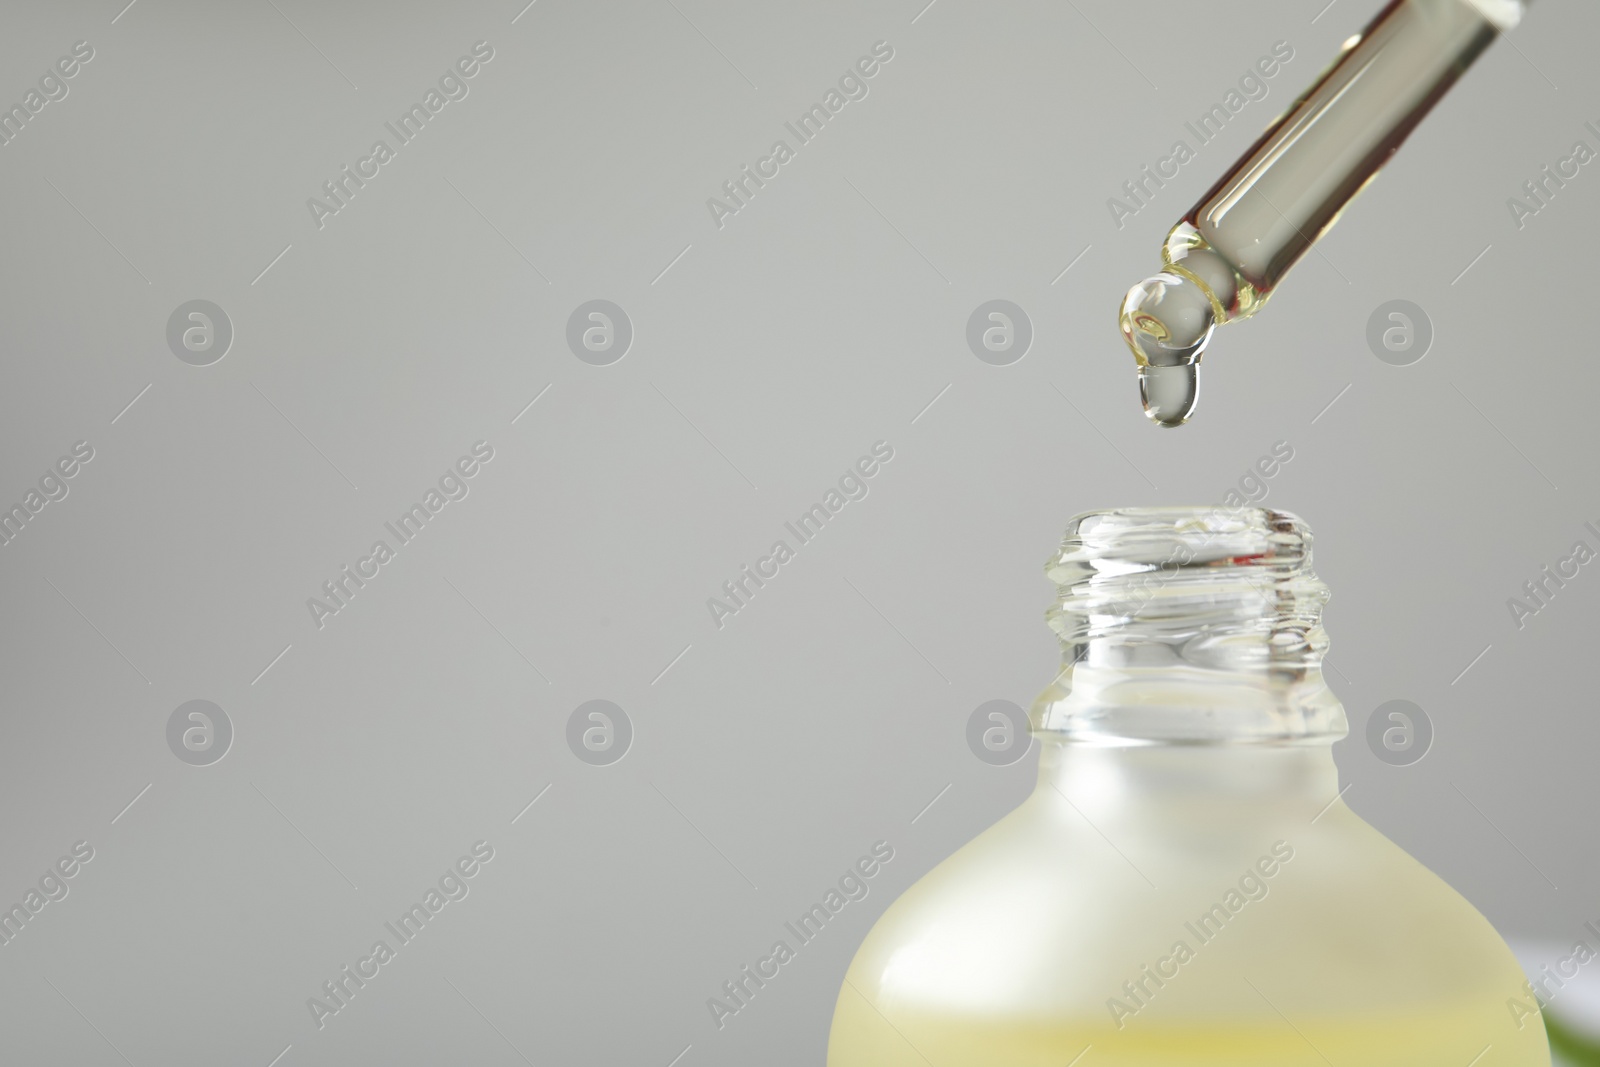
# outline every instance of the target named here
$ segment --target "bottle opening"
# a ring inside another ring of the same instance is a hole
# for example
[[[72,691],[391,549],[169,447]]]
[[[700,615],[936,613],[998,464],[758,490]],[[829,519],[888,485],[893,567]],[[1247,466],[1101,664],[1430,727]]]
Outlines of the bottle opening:
[[[1312,570],[1310,529],[1297,515],[1263,508],[1171,507],[1091,512],[1074,517],[1046,570],[1059,592],[1046,618],[1063,645],[1063,670],[1033,708],[1035,730],[1106,744],[1245,742],[1330,743],[1348,732],[1343,710],[1322,679],[1321,661],[1329,643],[1320,616],[1330,592]]]

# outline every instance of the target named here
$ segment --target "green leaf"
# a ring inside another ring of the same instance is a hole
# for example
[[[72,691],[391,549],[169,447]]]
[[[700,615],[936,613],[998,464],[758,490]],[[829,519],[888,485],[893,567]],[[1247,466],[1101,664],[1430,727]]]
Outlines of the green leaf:
[[[1579,1033],[1556,1021],[1550,1012],[1546,1011],[1543,1015],[1551,1049],[1564,1059],[1580,1067],[1600,1067],[1600,1043]]]

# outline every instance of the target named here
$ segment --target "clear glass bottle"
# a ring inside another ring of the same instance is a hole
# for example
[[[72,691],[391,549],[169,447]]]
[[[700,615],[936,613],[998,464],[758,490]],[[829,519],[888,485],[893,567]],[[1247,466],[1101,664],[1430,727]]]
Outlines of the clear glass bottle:
[[[926,875],[889,908],[858,951],[839,994],[829,1046],[828,1067],[1494,1067],[1547,1067],[1550,1058],[1539,1018],[1508,1011],[1508,998],[1523,999],[1523,973],[1502,940],[1472,905],[1344,806],[1330,747],[1348,732],[1343,708],[1323,682],[1320,663],[1328,641],[1319,620],[1328,593],[1311,569],[1311,533],[1296,516],[1264,509],[1168,508],[1092,513],[1075,518],[1047,571],[1061,591],[1048,620],[1061,639],[1065,666],[1031,709],[1040,750],[1038,787],[1026,802]]]

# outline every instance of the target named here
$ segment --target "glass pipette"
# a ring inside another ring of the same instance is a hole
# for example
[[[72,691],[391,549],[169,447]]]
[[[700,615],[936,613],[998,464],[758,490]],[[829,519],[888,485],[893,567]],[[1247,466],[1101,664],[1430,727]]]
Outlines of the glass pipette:
[[[1130,289],[1121,309],[1120,328],[1138,363],[1141,396],[1147,416],[1161,426],[1179,426],[1192,415],[1198,397],[1198,365],[1216,326],[1255,314],[1287,273],[1373,177],[1438,100],[1496,37],[1518,24],[1526,5],[1524,0],[1392,0],[1360,34],[1347,40],[1339,56],[1170,232],[1163,248],[1164,270]]]

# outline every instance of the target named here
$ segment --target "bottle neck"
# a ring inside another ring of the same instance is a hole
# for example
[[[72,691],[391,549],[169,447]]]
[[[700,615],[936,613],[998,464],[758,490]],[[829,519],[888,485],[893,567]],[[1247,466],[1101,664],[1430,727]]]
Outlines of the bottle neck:
[[[1319,620],[1329,591],[1311,570],[1310,530],[1295,516],[1259,508],[1160,508],[1093,513],[1076,518],[1046,570],[1060,591],[1047,619],[1062,641],[1063,669],[1034,704],[1032,724],[1039,735],[1111,747],[1212,744],[1328,745],[1348,733],[1343,708],[1324,682],[1320,662],[1329,642]]]
[[[1140,822],[1148,812],[1160,812],[1163,820],[1192,818],[1199,824],[1234,827],[1260,822],[1305,827],[1321,816],[1339,793],[1337,769],[1329,746],[1170,746],[1112,747],[1080,743],[1054,735],[1041,735],[1037,790],[1049,804],[1063,797],[1108,833],[1112,821]]]
[[[1040,695],[1031,712],[1035,732],[1085,744],[1113,746],[1225,744],[1260,744],[1329,746],[1349,732],[1342,704],[1326,685],[1320,669],[1309,669],[1288,679],[1243,672],[1226,673],[1199,668],[1118,668],[1080,662],[1066,666],[1059,678]]]

